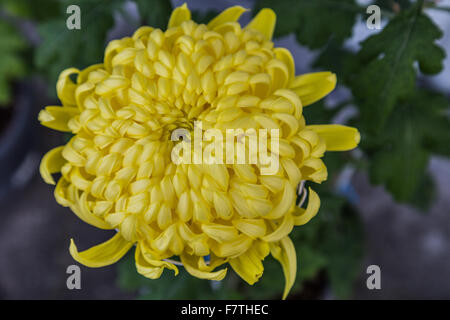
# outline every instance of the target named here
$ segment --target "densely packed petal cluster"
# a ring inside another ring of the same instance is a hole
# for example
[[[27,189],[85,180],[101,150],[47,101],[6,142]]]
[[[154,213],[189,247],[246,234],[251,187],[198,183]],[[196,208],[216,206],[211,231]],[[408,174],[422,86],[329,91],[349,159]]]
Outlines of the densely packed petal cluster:
[[[359,134],[356,129],[338,125],[305,125],[302,108],[322,98],[334,88],[336,81],[335,74],[324,72],[295,76],[294,62],[289,50],[275,47],[271,39],[275,23],[275,15],[271,9],[262,9],[244,29],[237,21],[245,9],[238,6],[227,9],[206,25],[193,22],[187,5],[174,9],[166,31],[142,26],[130,37],[112,41],[106,49],[103,63],[91,66],[81,71],[71,68],[62,72],[57,83],[57,92],[63,106],[48,106],[38,115],[42,125],[58,130],[74,134],[68,144],[53,149],[42,158],[40,172],[45,181],[54,184],[53,173],[62,173],[54,192],[57,203],[68,207],[85,222],[102,229],[117,229],[117,234],[106,242],[80,253],[71,240],[70,252],[75,260],[89,267],[99,267],[115,263],[134,245],[136,266],[139,273],[151,279],[159,278],[165,267],[178,273],[178,263],[196,278],[223,280],[227,269],[215,269],[227,263],[249,284],[256,283],[263,273],[262,260],[270,253],[282,264],[286,279],[285,297],[293,285],[296,273],[296,253],[289,236],[293,227],[307,223],[319,210],[319,197],[310,189],[306,209],[296,206],[297,190],[303,190],[303,181],[323,182],[327,177],[327,170],[321,158],[326,150],[350,150],[359,143]],[[260,164],[175,164],[171,161],[171,150],[176,142],[170,140],[171,132],[178,127],[192,129],[194,121],[202,121],[203,129],[254,128],[279,129],[279,171],[272,175],[260,175]]]

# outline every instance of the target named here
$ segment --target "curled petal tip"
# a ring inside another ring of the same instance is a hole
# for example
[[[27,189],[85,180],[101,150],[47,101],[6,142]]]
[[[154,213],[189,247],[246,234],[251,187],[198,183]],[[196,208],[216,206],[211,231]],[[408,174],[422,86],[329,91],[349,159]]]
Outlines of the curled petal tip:
[[[265,36],[267,40],[271,40],[274,32],[276,21],[276,14],[272,9],[268,8],[262,8],[258,13],[253,19],[246,27],[246,28],[255,30],[261,32]]]
[[[244,12],[248,11],[249,10],[241,6],[234,6],[225,10],[218,15],[214,18],[208,23],[208,28],[213,29],[218,26],[222,25],[229,22],[233,22],[237,21]]]
[[[168,28],[179,26],[182,22],[187,21],[191,19],[191,13],[186,3],[185,2],[182,6],[175,8],[170,17],[168,25]]]
[[[80,252],[78,250],[73,239],[70,240],[70,244],[69,251],[74,260],[86,266],[94,268],[106,266],[110,265],[116,262],[122,258],[128,251],[133,245],[133,243],[127,241],[122,237],[120,233],[118,233],[110,239],[105,242],[90,248],[84,251]]]

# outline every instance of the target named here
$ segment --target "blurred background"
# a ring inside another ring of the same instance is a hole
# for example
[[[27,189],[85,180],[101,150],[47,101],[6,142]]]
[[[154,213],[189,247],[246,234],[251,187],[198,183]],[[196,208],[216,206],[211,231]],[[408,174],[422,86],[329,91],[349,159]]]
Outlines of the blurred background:
[[[317,187],[323,203],[318,215],[307,225],[296,228],[292,235],[297,249],[299,272],[289,299],[450,299],[450,99],[450,1],[416,1],[296,0],[258,1],[206,0],[188,0],[195,22],[205,23],[225,8],[238,4],[251,9],[241,20],[244,26],[261,7],[271,7],[278,14],[274,44],[292,50],[298,74],[326,69],[338,73],[338,87],[328,98],[304,110],[307,123],[347,123],[358,128],[362,134],[361,147],[351,152],[327,155],[324,160],[329,170],[329,180]],[[106,43],[113,39],[131,35],[136,28],[144,24],[165,29],[172,8],[180,5],[185,1],[145,0],[0,0],[0,299],[184,299],[207,298],[280,299],[283,286],[283,274],[280,266],[270,257],[265,260],[266,269],[261,281],[250,288],[230,272],[223,282],[203,281],[186,276],[183,272],[175,279],[171,274],[153,282],[136,274],[131,253],[116,265],[98,269],[81,268],[81,290],[67,290],[67,267],[75,263],[69,254],[69,238],[75,237],[81,249],[107,240],[113,232],[96,229],[82,222],[69,209],[58,206],[53,196],[53,187],[45,184],[38,174],[39,160],[48,149],[66,143],[69,136],[40,126],[37,120],[38,111],[48,105],[59,105],[55,91],[56,78],[61,70],[72,66],[83,68],[101,61]],[[81,9],[81,30],[67,30],[67,6],[77,4]],[[381,290],[369,290],[366,285],[368,265],[378,265],[381,270]],[[368,29],[366,7],[375,3],[381,10],[381,29]]]

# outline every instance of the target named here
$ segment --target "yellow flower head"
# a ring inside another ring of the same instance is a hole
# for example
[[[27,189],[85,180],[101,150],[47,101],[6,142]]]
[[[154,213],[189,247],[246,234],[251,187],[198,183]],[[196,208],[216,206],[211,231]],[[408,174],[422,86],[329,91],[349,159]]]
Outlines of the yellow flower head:
[[[76,261],[90,267],[101,267],[117,262],[134,244],[136,266],[139,273],[151,279],[159,278],[165,267],[178,273],[177,265],[181,265],[193,276],[204,279],[220,280],[225,277],[227,268],[215,269],[227,263],[249,284],[256,283],[263,273],[262,261],[270,252],[282,265],[286,280],[284,298],[294,283],[296,272],[296,253],[289,236],[293,227],[307,223],[319,210],[319,197],[310,188],[308,204],[305,209],[296,206],[297,190],[303,191],[303,181],[323,182],[327,177],[327,170],[321,158],[326,150],[340,151],[355,148],[360,140],[356,129],[338,125],[306,125],[301,109],[323,97],[335,88],[336,78],[330,71],[296,76],[294,62],[289,50],[275,47],[271,40],[276,18],[272,9],[262,9],[244,29],[237,21],[245,9],[239,6],[229,7],[206,25],[192,22],[190,12],[185,4],[174,10],[166,31],[142,26],[130,37],[112,41],[106,49],[103,63],[91,66],[81,71],[71,68],[61,72],[57,85],[57,92],[63,106],[48,106],[38,115],[41,123],[50,128],[75,134],[69,142],[48,152],[42,159],[40,171],[45,182],[54,184],[52,173],[62,173],[54,192],[57,203],[71,208],[81,220],[102,229],[117,229],[117,234],[106,242],[79,253],[72,239],[69,251]],[[202,121],[203,129],[215,128],[223,131],[230,128],[279,129],[279,170],[271,175],[261,175],[261,164],[176,164],[171,161],[171,151],[177,142],[171,141],[171,132],[178,127],[192,129],[194,121]],[[70,79],[76,74],[76,83]]]

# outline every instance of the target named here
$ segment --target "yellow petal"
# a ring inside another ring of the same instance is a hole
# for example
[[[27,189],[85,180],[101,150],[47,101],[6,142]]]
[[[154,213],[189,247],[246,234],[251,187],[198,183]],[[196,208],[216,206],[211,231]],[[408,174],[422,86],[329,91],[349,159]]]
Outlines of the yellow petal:
[[[80,197],[77,189],[75,196],[75,200],[71,207],[72,211],[82,220],[87,223],[101,229],[105,229],[108,230],[113,228],[107,222],[101,219],[91,212],[88,206],[87,201],[87,193],[83,191]]]
[[[256,245],[243,254],[236,258],[230,259],[229,263],[235,272],[244,280],[251,285],[252,285],[259,280],[263,273],[264,269],[262,261],[269,253],[268,244],[264,242],[259,243],[267,249],[259,250],[258,249],[257,245]]]
[[[198,265],[200,270],[209,271],[211,271],[220,266],[228,262],[228,259],[220,258],[215,255],[212,253],[208,256],[210,257],[209,262],[207,264],[204,258],[198,259]]]
[[[227,270],[226,268],[220,270],[215,272],[205,271],[199,269],[198,267],[198,263],[197,259],[203,259],[203,257],[197,257],[185,254],[182,254],[180,257],[184,267],[185,267],[186,271],[192,275],[193,276],[201,279],[214,280],[221,280],[225,277]]]
[[[289,213],[284,216],[283,221],[279,225],[276,230],[275,230],[271,233],[263,237],[262,240],[269,242],[274,242],[278,241],[286,236],[292,231],[294,224],[294,220],[291,213]]]
[[[287,65],[281,61],[277,59],[272,59],[266,66],[268,72],[271,77],[272,81],[272,85],[273,89],[283,88],[286,86],[290,79],[290,70],[289,70]]]
[[[177,236],[177,232],[175,224],[172,224],[160,234],[157,238],[152,241],[151,245],[154,250],[160,253],[164,252],[168,249],[170,245],[172,240]]]
[[[61,155],[64,146],[60,146],[51,150],[45,154],[41,161],[40,166],[40,173],[42,177],[46,183],[54,185],[55,182],[51,174],[55,173],[60,171],[62,166],[67,162]]]
[[[133,245],[133,243],[126,241],[118,232],[114,237],[103,243],[81,252],[79,252],[75,244],[73,239],[71,239],[70,248],[70,253],[73,258],[78,262],[86,266],[94,268],[106,266],[110,265],[116,262],[122,258],[128,251]]]
[[[70,184],[64,177],[61,177],[58,181],[54,190],[54,194],[56,202],[61,205],[65,207],[69,207],[69,206],[73,205],[73,203],[70,198],[67,197],[66,191]]]
[[[233,222],[236,228],[243,233],[249,236],[254,238],[258,237],[262,237],[266,232],[266,224],[264,220],[262,219],[237,219],[239,220],[234,220]]]
[[[223,11],[209,22],[207,25],[209,29],[212,29],[225,23],[237,21],[240,17],[247,9],[244,8],[240,6],[233,6]]]
[[[267,40],[271,40],[275,28],[276,20],[276,15],[273,10],[268,8],[261,9],[259,12],[246,27],[246,28],[255,30],[261,32],[265,36]]]
[[[341,125],[333,124],[327,125],[311,125],[307,126],[307,128],[316,132],[325,142],[327,151],[345,151],[350,150],[356,148],[360,141],[360,135],[359,131],[355,128]]]
[[[142,243],[138,243],[136,247],[135,256],[135,262],[137,271],[144,276],[151,279],[158,279],[161,275],[165,268],[175,271],[175,277],[178,273],[178,268],[173,264],[169,262],[161,260],[154,259],[153,255],[150,253],[150,249]]]
[[[224,242],[231,241],[235,240],[238,236],[238,233],[236,228],[232,226],[228,226],[219,224],[202,224],[201,228],[208,236],[218,242]]]
[[[233,212],[232,205],[229,199],[225,194],[225,193],[214,192],[213,199],[214,207],[219,217],[223,219],[230,219],[232,216]]]
[[[52,129],[65,132],[69,132],[71,131],[67,125],[69,120],[76,115],[80,113],[77,108],[71,107],[47,106],[44,110],[41,110],[38,116],[38,120],[42,123],[41,124]]]
[[[98,69],[103,69],[105,65],[101,64],[94,64],[80,71],[77,78],[77,84],[81,84],[87,81],[90,73]],[[143,28],[142,26],[141,30]]]
[[[303,106],[307,106],[319,100],[324,97],[334,89],[336,85],[336,75],[330,72],[319,72],[317,73],[311,73],[298,76],[295,78],[291,85],[291,89],[299,96]]]
[[[301,168],[302,172],[302,176],[304,180],[309,180],[318,183],[320,183],[326,180],[328,175],[327,168],[323,162],[322,159],[314,158],[309,158],[303,162],[303,167]]]
[[[142,37],[147,36],[154,30],[154,28],[149,26],[143,26],[141,27],[140,27],[133,33],[132,38],[134,40],[136,40]]]
[[[295,200],[296,196],[294,190],[294,189],[289,182],[285,180],[284,183],[284,190],[282,196],[279,200],[276,206],[266,217],[272,219],[276,219],[280,218],[285,214],[288,212]]]
[[[138,220],[137,215],[133,214],[132,214],[125,217],[120,226],[120,230],[122,235],[126,240],[130,241],[134,241],[136,240],[137,232],[137,225],[138,223],[137,218]]]
[[[56,90],[57,88],[57,95],[59,99],[63,104],[65,106],[76,106],[75,96],[76,84],[71,80],[70,76],[73,74],[79,74],[79,70],[75,68],[68,68],[60,73],[57,83]]]
[[[169,20],[168,27],[169,28],[179,26],[182,22],[186,21],[191,20],[191,13],[189,9],[188,8],[186,3],[185,2],[182,6],[178,7],[173,11]]]
[[[283,295],[283,299],[287,299],[286,298],[289,292],[294,284],[296,276],[297,268],[297,262],[295,248],[290,238],[287,236],[278,243],[271,244],[271,252],[274,258],[280,262],[282,266],[285,277],[285,287]]]
[[[290,51],[284,48],[275,48],[274,51],[277,59],[281,61],[287,66],[289,74],[289,83],[294,80],[295,74],[295,65],[294,60]]]
[[[320,199],[316,192],[309,188],[309,197],[308,204],[306,210],[301,208],[295,207],[297,213],[294,217],[294,225],[298,226],[303,225],[310,221],[317,213],[320,207]]]
[[[240,234],[235,240],[227,242],[220,243],[213,247],[214,253],[219,257],[225,257],[234,258],[240,255],[246,251],[252,246],[253,240],[249,237],[244,234]]]
[[[105,221],[112,227],[114,228],[118,226],[123,221],[126,216],[126,213],[124,212],[118,212],[109,214],[105,217]]]

